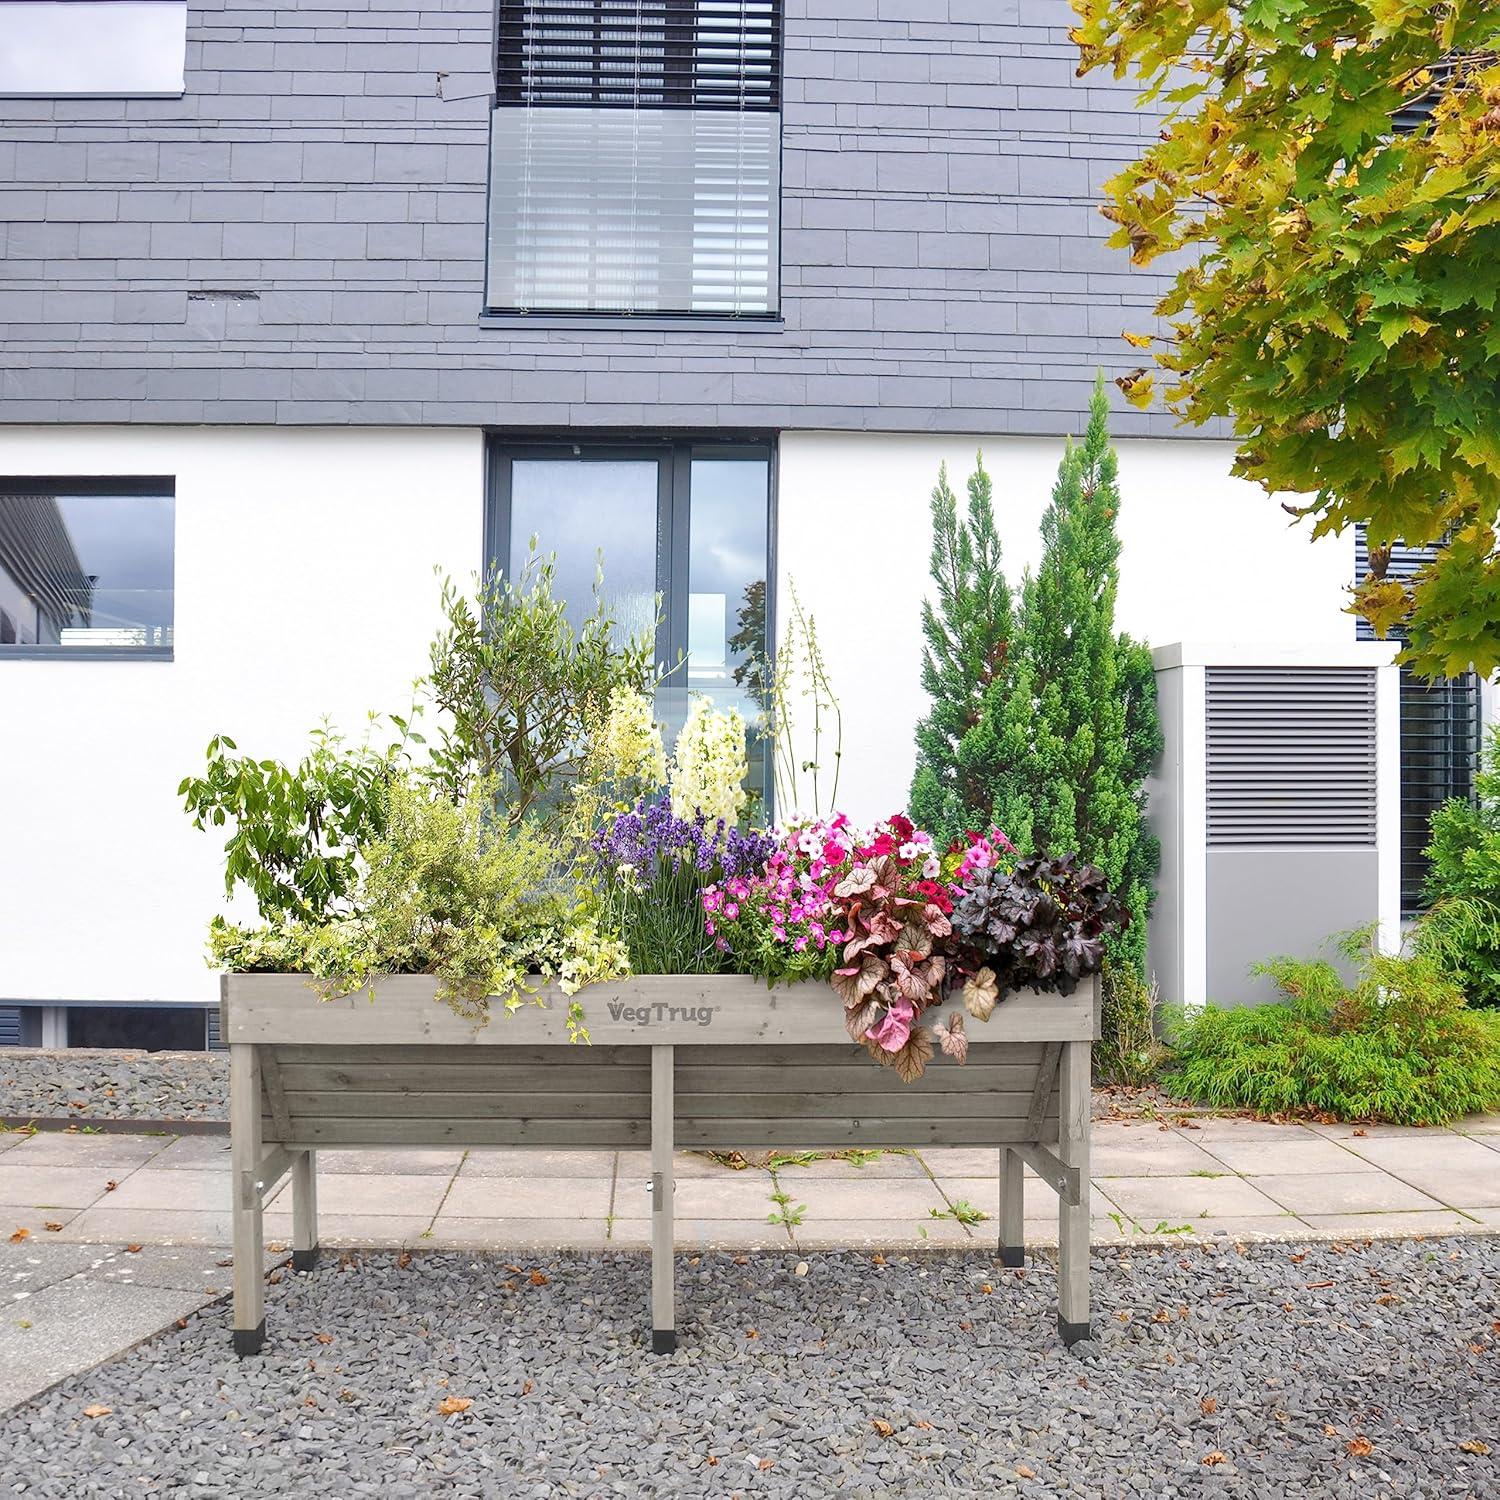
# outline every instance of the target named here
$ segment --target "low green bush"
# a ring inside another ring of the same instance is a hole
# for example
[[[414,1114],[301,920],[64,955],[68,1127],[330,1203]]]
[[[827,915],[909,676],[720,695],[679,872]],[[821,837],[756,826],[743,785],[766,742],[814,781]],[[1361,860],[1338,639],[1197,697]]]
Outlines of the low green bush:
[[[1431,862],[1426,887],[1431,906],[1417,927],[1417,947],[1429,953],[1456,977],[1470,1004],[1500,1008],[1500,725],[1490,726],[1473,799],[1451,799],[1432,815],[1427,856]]]
[[[1288,997],[1281,1003],[1234,1009],[1206,1008],[1184,1019],[1174,1039],[1178,1056],[1164,1083],[1180,1094],[1216,1107],[1248,1109],[1263,1114],[1313,1114],[1341,1119],[1419,1125],[1440,1124],[1466,1114],[1500,1108],[1500,1015],[1469,1009],[1459,986],[1431,955],[1420,951],[1392,955],[1375,952],[1367,934],[1354,934],[1344,950],[1358,966],[1358,981],[1350,988],[1329,961],[1279,958],[1257,967]]]

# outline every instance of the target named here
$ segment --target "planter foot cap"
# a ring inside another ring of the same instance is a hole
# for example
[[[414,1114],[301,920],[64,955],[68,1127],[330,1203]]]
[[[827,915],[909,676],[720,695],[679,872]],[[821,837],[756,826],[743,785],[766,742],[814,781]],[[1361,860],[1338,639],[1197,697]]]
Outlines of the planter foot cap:
[[[241,1358],[262,1353],[265,1336],[265,1320],[263,1319],[254,1330],[235,1329],[232,1336],[234,1353]]]
[[[1025,1260],[1025,1254],[1024,1247],[1010,1247],[1002,1246],[999,1250],[999,1258],[1002,1265],[1007,1268],[1020,1268],[1024,1266]]]
[[[294,1249],[292,1256],[292,1265],[295,1272],[302,1273],[310,1272],[315,1269],[319,1255],[319,1248],[315,1246],[309,1249]]]
[[[1069,1322],[1059,1315],[1058,1322],[1058,1331],[1065,1345],[1070,1347],[1082,1340],[1088,1339],[1091,1335],[1091,1326],[1088,1321],[1078,1322]]]
[[[657,1354],[669,1354],[675,1352],[676,1344],[676,1334],[674,1329],[653,1329],[652,1336],[652,1353]]]

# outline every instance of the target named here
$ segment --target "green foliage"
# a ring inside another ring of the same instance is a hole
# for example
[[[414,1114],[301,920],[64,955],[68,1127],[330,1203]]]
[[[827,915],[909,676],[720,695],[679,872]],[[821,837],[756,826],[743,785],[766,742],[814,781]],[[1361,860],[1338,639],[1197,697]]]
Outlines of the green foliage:
[[[1022,850],[1073,851],[1100,870],[1127,907],[1129,924],[1106,945],[1111,966],[1145,975],[1146,925],[1152,905],[1160,851],[1145,826],[1145,781],[1162,745],[1149,650],[1113,629],[1119,559],[1117,462],[1108,435],[1108,402],[1101,379],[1095,386],[1084,442],[1066,447],[1042,526],[1044,556],[1036,575],[1026,578],[1007,670],[986,688],[982,715],[992,728],[981,768],[993,801],[983,810]]]
[[[1402,657],[1428,676],[1500,668],[1500,429],[1495,422],[1500,290],[1500,6],[1468,0],[1441,5],[1408,0],[1261,0],[1244,6],[1215,0],[1074,0],[1083,73],[1100,66],[1139,76],[1144,101],[1169,107],[1164,127],[1111,183],[1105,215],[1118,226],[1112,240],[1140,266],[1170,254],[1179,268],[1155,311],[1169,329],[1153,358],[1173,378],[1165,399],[1188,422],[1229,418],[1239,443],[1235,470],[1273,493],[1300,493],[1315,536],[1366,522],[1373,566],[1355,606],[1382,633],[1403,625],[1408,643]],[[1389,543],[1447,543],[1410,586],[1384,575]],[[1431,107],[1431,121],[1410,132],[1393,129],[1395,111],[1417,99]],[[1149,405],[1153,378],[1142,368],[1119,382],[1135,405]],[[1153,334],[1125,334],[1135,347],[1152,347]]]
[[[344,909],[357,878],[359,845],[382,828],[385,787],[405,762],[403,744],[378,753],[367,743],[350,747],[326,725],[313,731],[311,751],[294,767],[272,759],[257,760],[237,754],[237,743],[226,735],[216,735],[207,748],[207,765],[203,776],[185,778],[177,789],[196,828],[229,827],[225,848],[225,892],[231,896],[241,884],[255,896],[262,918],[312,919]],[[405,720],[393,720],[405,736]]]
[[[917,759],[910,800],[911,818],[930,832],[941,847],[970,829],[987,826],[986,812],[992,799],[982,771],[986,761],[978,746],[992,731],[981,710],[985,692],[1004,672],[1013,626],[1011,593],[1001,567],[1001,547],[993,512],[991,482],[980,455],[968,481],[967,513],[962,517],[944,465],[930,499],[933,536],[930,565],[937,601],[924,600],[922,608],[923,652],[921,682],[932,703],[916,731]]]
[[[1426,853],[1431,863],[1426,886],[1432,905],[1417,927],[1417,943],[1452,971],[1472,1005],[1500,1006],[1500,725],[1490,725],[1472,800],[1452,799],[1433,814]]]
[[[353,915],[299,921],[287,918],[250,931],[216,920],[211,930],[212,959],[229,970],[308,972],[327,996],[367,990],[378,976],[395,973],[437,975],[440,998],[476,1024],[487,1019],[489,997],[502,997],[508,1011],[521,1005],[535,975],[558,979],[569,994],[591,980],[629,973],[624,947],[603,929],[571,883],[557,878],[564,857],[560,843],[536,823],[509,825],[494,818],[492,788],[478,780],[459,804],[412,780],[393,780],[384,791],[383,832],[360,851],[364,873],[351,897]]]
[[[568,619],[567,604],[553,595],[554,563],[532,551],[517,578],[496,574],[482,582],[472,600],[449,580],[442,586],[444,625],[430,647],[430,668],[422,683],[440,713],[441,737],[430,753],[433,773],[452,801],[462,802],[476,783],[488,784],[513,826],[532,816],[549,821],[562,815],[566,792],[588,753],[580,727],[603,719],[616,689],[648,691],[654,682],[649,639],[623,640],[596,584],[593,610],[576,630]]]
[[[1168,1053],[1155,1034],[1155,1018],[1160,1004],[1155,981],[1148,983],[1132,965],[1106,965],[1101,981],[1101,1040],[1094,1048],[1095,1074],[1103,1081],[1133,1087],[1144,1086],[1157,1075]]]
[[[1357,983],[1348,989],[1328,962],[1277,959],[1261,967],[1288,997],[1285,1003],[1225,1010],[1208,1007],[1188,1019],[1175,1039],[1178,1051],[1174,1070],[1163,1080],[1173,1090],[1217,1107],[1248,1108],[1264,1114],[1309,1113],[1346,1120],[1372,1120],[1414,1125],[1439,1124],[1466,1114],[1500,1107],[1500,1016],[1467,1009],[1461,990],[1430,955],[1419,952],[1391,956],[1366,947],[1361,956]]]

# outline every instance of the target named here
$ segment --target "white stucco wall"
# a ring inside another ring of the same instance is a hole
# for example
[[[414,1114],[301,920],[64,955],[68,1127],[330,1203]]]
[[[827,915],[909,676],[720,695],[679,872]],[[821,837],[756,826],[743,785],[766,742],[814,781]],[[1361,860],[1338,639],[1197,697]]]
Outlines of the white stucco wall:
[[[190,828],[175,794],[181,777],[201,767],[208,738],[223,730],[247,752],[295,759],[322,714],[358,733],[368,709],[404,708],[437,617],[438,569],[465,576],[482,560],[484,506],[483,440],[479,431],[122,428],[0,429],[0,474],[176,475],[176,659],[170,663],[0,660],[0,1000],[215,1001],[216,985],[202,958],[204,926],[221,899],[220,840]],[[780,441],[777,564],[815,613],[846,718],[840,805],[863,821],[902,805],[912,769],[912,728],[921,711],[919,603],[927,589],[928,496],[942,459],[960,491],[978,445],[986,450],[1012,583],[1039,557],[1039,527],[1061,446],[1048,440],[785,433]],[[1182,638],[1350,641],[1353,624],[1341,611],[1353,563],[1351,538],[1310,543],[1259,490],[1230,479],[1227,444],[1122,441],[1122,625],[1158,645]]]
[[[438,567],[462,577],[477,568],[482,549],[483,442],[477,430],[0,429],[0,474],[176,475],[175,660],[170,663],[3,660],[0,669],[0,999],[216,1001],[218,986],[203,962],[205,924],[221,894],[220,840],[192,829],[175,794],[182,776],[202,768],[204,748],[214,732],[228,732],[246,753],[297,758],[322,714],[359,733],[368,710],[404,707],[437,618]]]
[[[1000,436],[977,440],[947,436],[789,433],[780,441],[777,568],[784,601],[789,580],[814,615],[845,721],[839,805],[858,821],[874,820],[902,806],[914,764],[912,729],[927,705],[919,680],[921,651],[920,604],[928,590],[929,498],[941,461],[961,498],[979,448],[991,477],[1007,575],[1018,591],[1023,570],[1041,558],[1040,525],[1062,450],[1061,441]],[[1117,616],[1120,627],[1156,646],[1184,639],[1349,643],[1354,637],[1353,619],[1343,612],[1354,567],[1353,533],[1316,542],[1258,487],[1230,476],[1232,448],[1224,442],[1122,439],[1119,444],[1122,558]]]

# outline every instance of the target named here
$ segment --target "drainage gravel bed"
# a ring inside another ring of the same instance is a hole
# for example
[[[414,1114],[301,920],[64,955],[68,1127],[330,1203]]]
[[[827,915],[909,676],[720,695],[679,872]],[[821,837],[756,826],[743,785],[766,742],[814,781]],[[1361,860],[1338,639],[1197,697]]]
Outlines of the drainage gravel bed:
[[[229,1066],[227,1052],[136,1052],[105,1049],[0,1048],[0,1120],[74,1120],[226,1121]]]
[[[1054,1336],[1055,1272],[1046,1260],[1012,1273],[984,1255],[932,1253],[883,1261],[860,1253],[678,1257],[682,1344],[674,1357],[654,1357],[644,1348],[649,1262],[632,1254],[550,1256],[540,1262],[440,1253],[330,1255],[312,1276],[287,1275],[269,1289],[267,1353],[239,1363],[229,1354],[226,1311],[218,1306],[0,1419],[0,1493],[21,1496],[418,1496],[883,1495],[1290,1496],[1482,1496],[1500,1493],[1500,1239],[1114,1250],[1096,1256],[1097,1338],[1065,1351]]]

